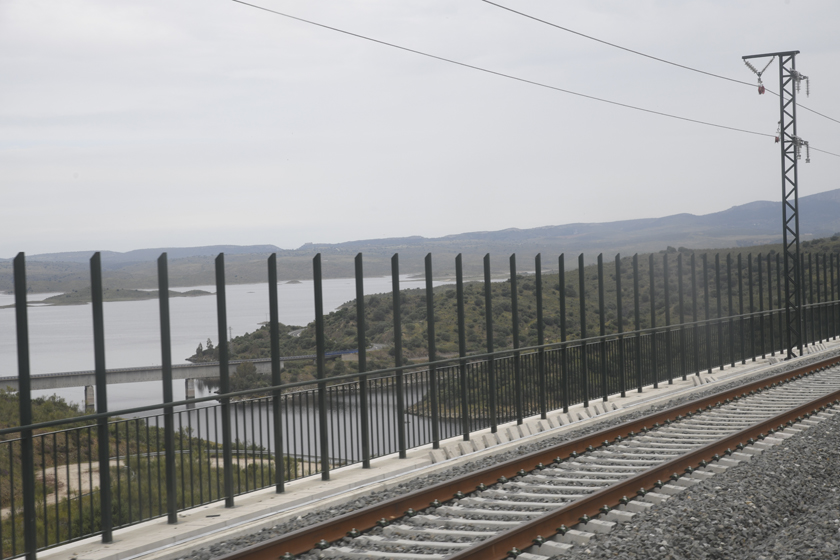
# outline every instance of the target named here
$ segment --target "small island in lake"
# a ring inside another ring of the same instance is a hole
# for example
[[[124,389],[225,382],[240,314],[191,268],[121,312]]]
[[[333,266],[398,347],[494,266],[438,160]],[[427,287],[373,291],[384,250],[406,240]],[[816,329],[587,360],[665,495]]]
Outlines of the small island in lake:
[[[91,302],[91,291],[89,287],[83,289],[52,296],[39,301],[28,300],[29,305],[47,306],[66,305],[79,305]],[[108,302],[131,301],[138,301],[154,299],[158,299],[158,291],[135,290],[131,289],[111,289],[105,288],[103,292],[103,301]],[[195,289],[182,292],[169,290],[169,297],[195,297],[213,295],[209,292]],[[13,308],[13,304],[0,308]]]

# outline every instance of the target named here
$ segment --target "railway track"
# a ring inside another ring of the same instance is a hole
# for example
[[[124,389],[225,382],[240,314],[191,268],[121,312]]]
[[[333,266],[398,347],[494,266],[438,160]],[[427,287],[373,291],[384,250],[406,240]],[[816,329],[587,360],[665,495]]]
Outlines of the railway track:
[[[224,560],[292,559],[301,554],[309,558],[388,558],[396,560],[456,560],[518,557],[522,560],[535,560],[559,555],[585,543],[596,533],[606,532],[698,482],[743,461],[832,414],[829,409],[840,402],[840,359],[833,358],[748,384],[601,431],[360,510],[227,555]]]

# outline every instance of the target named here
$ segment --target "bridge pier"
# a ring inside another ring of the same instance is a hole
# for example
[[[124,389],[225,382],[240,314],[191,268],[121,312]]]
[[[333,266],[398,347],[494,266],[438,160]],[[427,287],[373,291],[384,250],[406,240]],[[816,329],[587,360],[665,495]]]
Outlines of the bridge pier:
[[[185,399],[195,399],[195,378],[186,378],[185,381]],[[187,404],[187,409],[193,409],[196,405],[192,403]]]
[[[85,413],[95,412],[95,395],[94,386],[90,385],[86,385],[84,388],[84,393]]]

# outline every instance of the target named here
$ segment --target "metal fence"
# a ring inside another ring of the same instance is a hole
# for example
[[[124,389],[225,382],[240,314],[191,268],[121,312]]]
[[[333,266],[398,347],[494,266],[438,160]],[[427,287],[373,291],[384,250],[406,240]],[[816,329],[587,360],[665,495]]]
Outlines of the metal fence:
[[[725,268],[716,255],[713,270],[703,254],[701,282],[697,282],[695,257],[687,268],[678,254],[676,279],[669,272],[669,254],[663,255],[661,265],[649,257],[650,293],[640,294],[638,257],[631,259],[633,289],[622,290],[622,261],[617,255],[614,268],[617,323],[608,334],[605,319],[605,286],[603,260],[598,257],[597,278],[599,336],[587,337],[587,282],[581,255],[578,278],[580,339],[568,340],[564,256],[559,257],[560,340],[545,343],[540,256],[536,258],[537,346],[520,347],[516,258],[511,256],[510,296],[513,348],[494,349],[489,257],[485,258],[486,353],[466,354],[464,285],[460,255],[456,261],[456,289],[459,342],[459,356],[439,360],[436,350],[431,254],[426,257],[426,286],[428,362],[366,372],[365,323],[362,258],[356,258],[359,373],[326,378],[320,254],[314,260],[317,380],[281,384],[280,375],[275,255],[268,259],[272,384],[268,396],[257,396],[257,390],[230,392],[223,254],[216,261],[220,370],[220,395],[173,403],[169,338],[168,279],[166,254],[158,260],[164,402],[154,406],[107,412],[100,256],[91,258],[97,413],[32,425],[24,262],[23,253],[15,259],[16,314],[18,329],[20,427],[0,430],[0,559],[35,556],[36,551],[96,535],[109,543],[113,530],[165,515],[174,524],[179,511],[222,500],[232,508],[235,496],[270,487],[284,493],[286,481],[316,475],[328,480],[332,469],[357,463],[369,468],[371,459],[429,444],[437,448],[442,440],[459,436],[468,441],[471,433],[558,409],[619,395],[771,354],[787,355],[786,310],[772,305],[782,301],[779,259],[748,257],[747,269],[727,255]],[[815,267],[809,254],[807,265],[803,256],[803,331],[808,344],[837,337],[840,324],[839,288],[834,278],[840,279],[840,259],[817,254]],[[398,256],[393,257],[394,364],[402,364]],[[640,300],[647,299],[650,310],[643,318]],[[633,307],[622,305],[625,292],[633,297]],[[698,302],[704,304],[703,319],[698,321]],[[625,323],[635,325],[633,330],[622,332]],[[632,319],[621,314],[632,307]]]

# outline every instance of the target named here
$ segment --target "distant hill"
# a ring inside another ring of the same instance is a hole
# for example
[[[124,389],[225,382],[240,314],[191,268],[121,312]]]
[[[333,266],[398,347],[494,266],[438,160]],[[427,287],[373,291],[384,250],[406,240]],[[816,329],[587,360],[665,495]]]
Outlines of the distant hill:
[[[600,223],[581,223],[521,229],[460,233],[437,238],[409,237],[361,240],[339,243],[309,243],[292,250],[266,245],[239,246],[223,245],[188,248],[141,249],[124,253],[102,251],[103,275],[107,286],[125,289],[151,289],[157,286],[154,262],[163,251],[168,252],[171,287],[214,284],[214,256],[223,251],[226,256],[226,280],[230,283],[253,283],[266,281],[266,258],[275,251],[278,255],[278,277],[283,280],[311,278],[311,257],[321,252],[325,278],[353,277],[353,258],[359,252],[364,253],[365,275],[370,276],[389,275],[391,255],[400,254],[400,272],[404,274],[422,274],[425,254],[432,252],[436,277],[453,275],[456,254],[463,254],[466,275],[482,274],[482,258],[488,252],[491,256],[493,273],[505,274],[509,271],[508,257],[516,252],[518,271],[533,270],[535,254],[542,253],[544,270],[556,269],[558,254],[565,253],[567,267],[576,267],[578,253],[585,253],[590,264],[601,251],[611,258],[617,253],[628,254],[657,251],[668,247],[698,249],[748,247],[781,242],[781,202],[756,201],[719,212],[699,216],[690,214]],[[87,263],[93,251],[27,255],[29,290],[37,292],[61,292],[89,286]],[[800,232],[802,241],[830,236],[840,231],[840,189],[800,198]],[[11,262],[3,260],[0,264],[0,291],[12,290]]]
[[[273,245],[252,245],[248,246],[226,245],[209,246],[185,248],[163,248],[134,250],[123,253],[111,251],[101,251],[103,269],[118,267],[128,264],[156,261],[163,252],[167,252],[169,260],[181,259],[192,257],[214,257],[222,252],[226,254],[249,254],[278,252],[283,250]],[[57,262],[88,263],[93,251],[79,251],[73,252],[39,254],[26,256],[27,261],[48,262]]]

